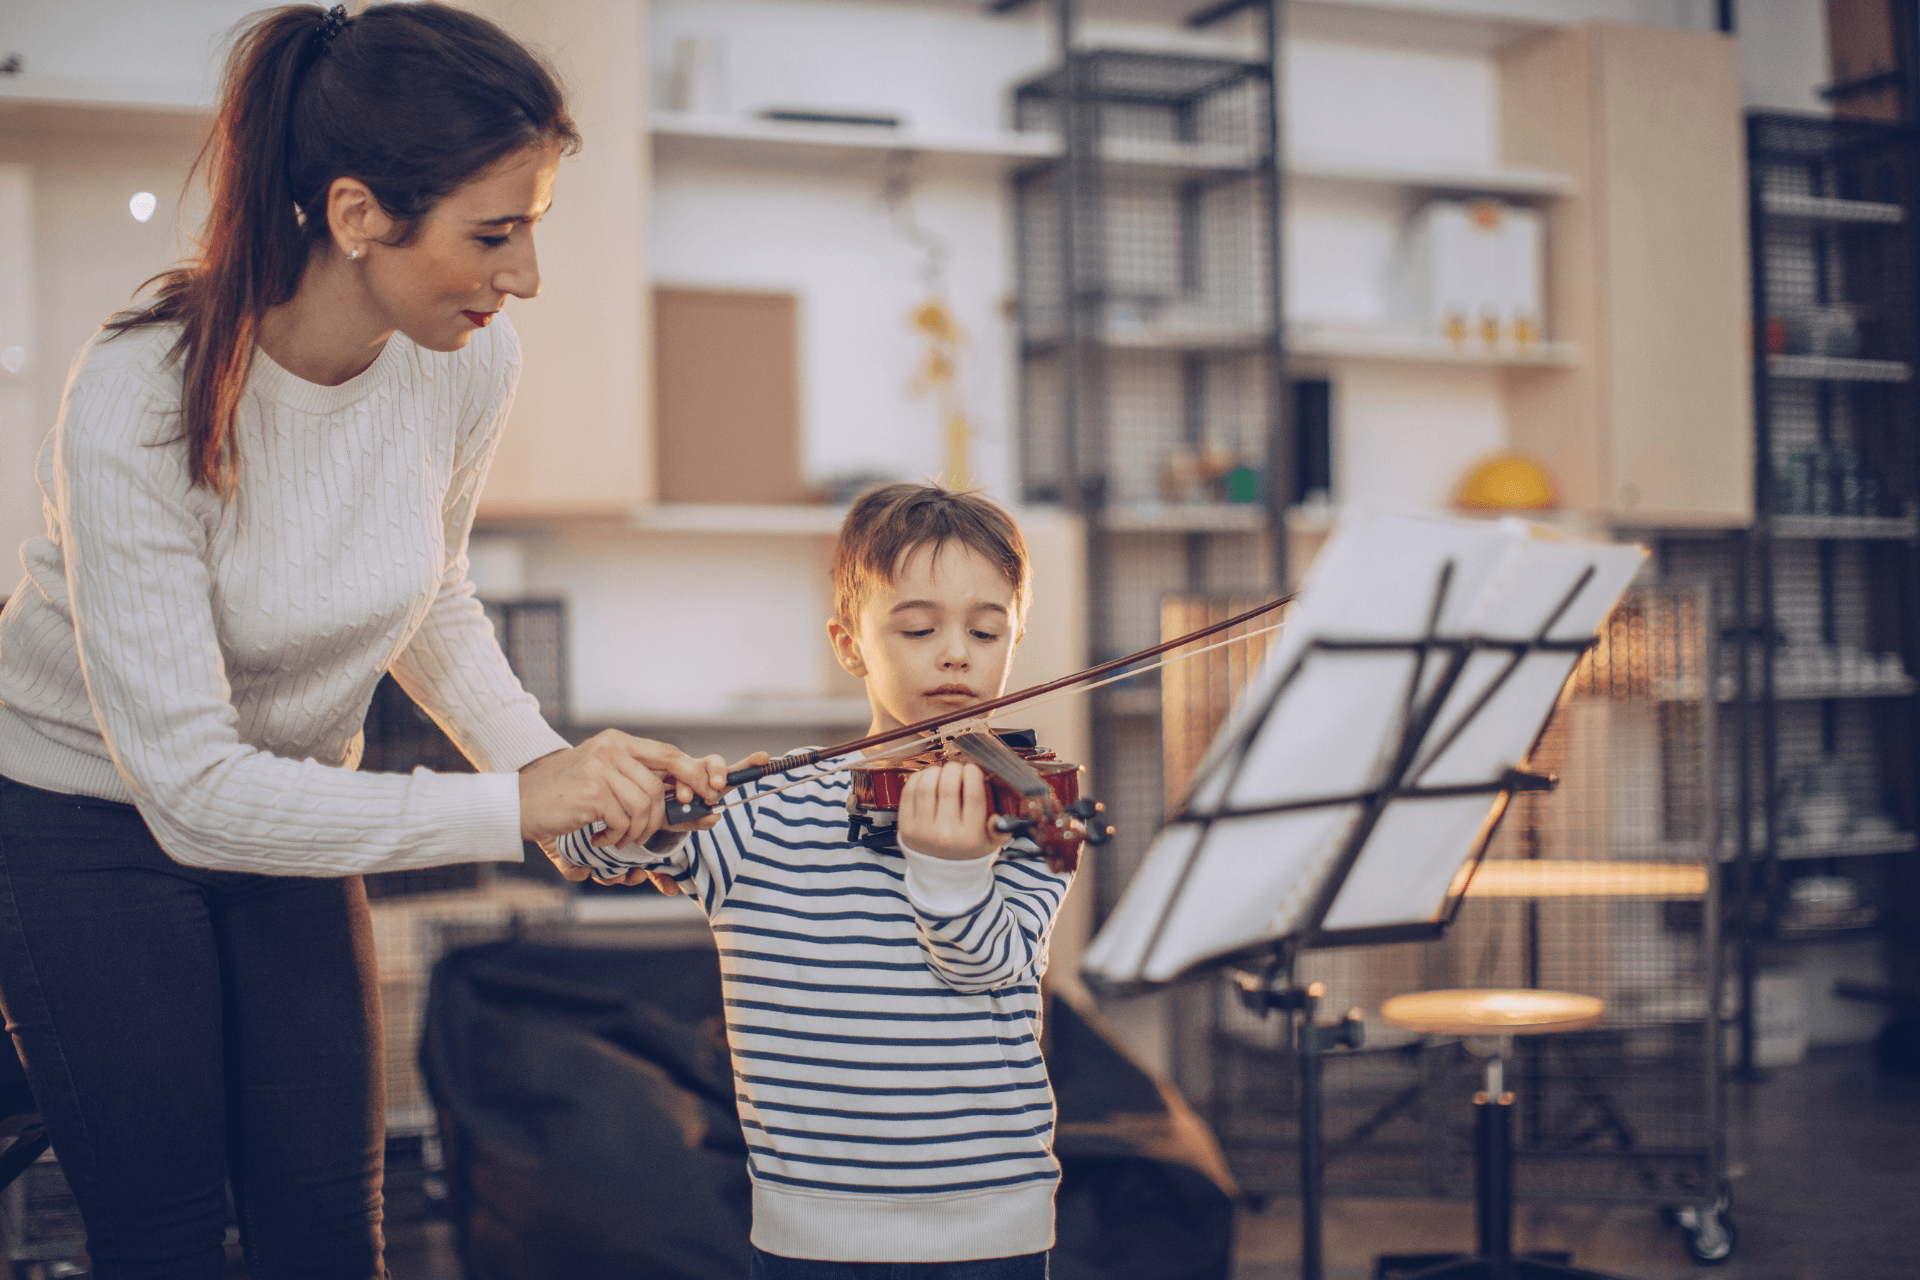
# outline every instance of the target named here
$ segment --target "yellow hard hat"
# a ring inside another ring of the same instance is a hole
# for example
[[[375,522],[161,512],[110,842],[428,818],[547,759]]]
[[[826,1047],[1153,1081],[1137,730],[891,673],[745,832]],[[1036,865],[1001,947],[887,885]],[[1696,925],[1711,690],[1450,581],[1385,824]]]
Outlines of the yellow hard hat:
[[[1495,456],[1478,464],[1468,473],[1457,495],[1456,504],[1463,508],[1479,510],[1538,510],[1556,508],[1559,504],[1556,488],[1551,478],[1539,464],[1523,455],[1510,453]]]

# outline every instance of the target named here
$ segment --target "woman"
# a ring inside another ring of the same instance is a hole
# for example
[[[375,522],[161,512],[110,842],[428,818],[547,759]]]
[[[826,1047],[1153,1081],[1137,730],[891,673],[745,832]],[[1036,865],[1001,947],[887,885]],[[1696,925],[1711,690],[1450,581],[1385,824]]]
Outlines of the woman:
[[[518,373],[519,347],[501,306],[539,289],[532,228],[550,202],[559,158],[579,143],[557,83],[533,57],[485,20],[435,3],[377,6],[357,17],[304,5],[265,12],[242,31],[228,65],[208,158],[212,208],[200,259],[163,277],[151,305],[115,318],[80,358],[40,465],[49,529],[24,549],[28,575],[0,619],[0,998],[87,1229],[99,1278],[219,1276],[229,1175],[253,1276],[381,1277],[379,1001],[361,873],[521,857],[522,844],[604,821],[606,842],[644,838],[662,823],[663,773],[716,800],[715,762],[611,732],[569,749],[511,675],[466,579],[466,536]],[[482,770],[478,775],[356,775],[360,726],[377,681],[389,669]]]

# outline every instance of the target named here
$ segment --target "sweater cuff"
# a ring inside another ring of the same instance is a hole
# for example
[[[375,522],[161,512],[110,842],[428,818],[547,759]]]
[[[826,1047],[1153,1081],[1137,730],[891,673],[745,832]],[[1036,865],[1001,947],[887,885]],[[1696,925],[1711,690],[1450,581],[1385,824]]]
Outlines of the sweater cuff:
[[[444,788],[439,806],[441,810],[433,819],[442,839],[436,842],[462,853],[461,861],[521,862],[526,852],[520,835],[519,779],[513,774],[484,773],[472,775],[446,774],[437,776],[458,784]]]
[[[993,871],[998,855],[990,854],[976,859],[952,860],[919,853],[902,844],[900,848],[906,863],[906,891],[910,902],[920,914],[938,919],[950,919],[979,907],[990,893],[994,882]]]
[[[531,706],[515,706],[486,723],[470,728],[473,739],[486,756],[486,773],[512,774],[531,762],[572,745],[549,725]]]

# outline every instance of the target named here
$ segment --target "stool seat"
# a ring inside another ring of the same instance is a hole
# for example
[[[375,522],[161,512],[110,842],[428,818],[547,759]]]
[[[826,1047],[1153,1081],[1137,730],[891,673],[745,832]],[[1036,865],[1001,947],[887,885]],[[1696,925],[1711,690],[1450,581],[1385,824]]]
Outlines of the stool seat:
[[[1580,1030],[1598,1023],[1606,1009],[1601,999],[1571,993],[1530,989],[1450,989],[1406,994],[1389,999],[1381,1007],[1381,1019],[1390,1025],[1424,1034],[1470,1036],[1550,1034]]]

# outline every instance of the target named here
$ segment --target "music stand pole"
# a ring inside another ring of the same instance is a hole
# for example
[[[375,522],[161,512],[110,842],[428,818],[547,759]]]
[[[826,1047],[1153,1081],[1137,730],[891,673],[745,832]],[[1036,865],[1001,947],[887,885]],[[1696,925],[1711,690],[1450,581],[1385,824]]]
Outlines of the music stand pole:
[[[1291,975],[1278,966],[1264,976],[1234,970],[1233,979],[1240,986],[1242,1003],[1257,1013],[1281,1012],[1287,1015],[1296,1053],[1298,1076],[1299,1182],[1301,1206],[1301,1280],[1322,1280],[1324,1263],[1322,1236],[1324,1167],[1322,1090],[1325,1049],[1342,1046],[1359,1049],[1364,1039],[1364,1022],[1357,1010],[1351,1010],[1340,1023],[1320,1025],[1316,1011],[1325,994],[1324,984],[1292,985]]]

